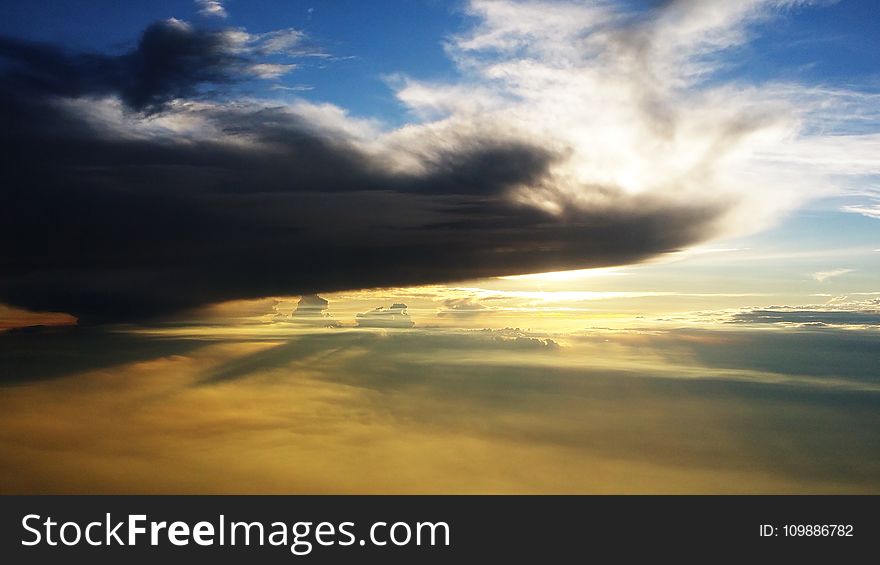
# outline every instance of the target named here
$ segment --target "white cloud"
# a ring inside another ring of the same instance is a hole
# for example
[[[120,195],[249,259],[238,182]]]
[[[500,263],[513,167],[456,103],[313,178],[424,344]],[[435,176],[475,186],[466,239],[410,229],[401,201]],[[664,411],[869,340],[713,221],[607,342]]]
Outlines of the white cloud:
[[[270,89],[273,90],[291,92],[305,92],[314,90],[314,86],[305,84],[301,84],[289,86],[285,85],[276,84],[271,86]]]
[[[615,193],[644,194],[666,202],[718,204],[728,211],[718,226],[718,235],[737,235],[760,230],[810,199],[862,190],[863,177],[880,173],[880,115],[876,110],[876,95],[799,83],[750,84],[717,80],[717,73],[730,67],[729,50],[751,41],[754,23],[781,16],[779,9],[809,2],[766,0],[672,0],[660,4],[649,13],[628,12],[621,3],[559,1],[471,0],[467,11],[477,21],[472,30],[449,39],[446,48],[465,78],[453,83],[434,83],[396,76],[397,96],[421,121],[389,134],[383,141],[388,147],[411,148],[425,145],[425,139],[450,144],[450,132],[476,132],[531,141],[568,156],[556,166],[552,179],[540,186],[521,187],[514,199],[562,214],[568,208],[616,207]]]
[[[296,68],[296,64],[281,64],[260,63],[251,65],[248,69],[250,73],[262,79],[271,79],[278,78],[290,72]]]
[[[209,17],[227,18],[228,14],[221,0],[196,0],[196,2],[199,7],[199,13],[204,16]]]
[[[833,270],[823,271],[812,273],[811,277],[819,282],[824,282],[832,278],[844,275],[849,273],[854,272],[854,269],[835,269]]]
[[[880,219],[880,204],[871,206],[859,205],[844,206],[843,210],[847,212],[856,213],[871,218]]]
[[[244,29],[238,28],[221,31],[230,51],[254,55],[278,55],[296,57],[312,57],[331,58],[331,56],[308,42],[308,37],[305,32],[292,28],[287,28],[264,33],[250,33]]]
[[[304,32],[294,29],[285,29],[267,33],[261,36],[261,41],[263,49],[269,53],[288,53],[299,54],[301,45],[305,37]]]

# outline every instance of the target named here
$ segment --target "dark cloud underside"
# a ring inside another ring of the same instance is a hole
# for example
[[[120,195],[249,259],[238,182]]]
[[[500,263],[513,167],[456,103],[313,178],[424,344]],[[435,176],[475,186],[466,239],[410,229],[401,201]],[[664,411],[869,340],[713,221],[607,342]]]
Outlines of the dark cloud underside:
[[[69,312],[88,322],[144,319],[223,300],[386,286],[445,282],[481,277],[632,263],[691,244],[708,236],[722,209],[716,206],[672,204],[603,187],[603,199],[611,194],[615,205],[592,209],[574,206],[558,216],[511,201],[510,190],[546,183],[557,154],[526,142],[489,135],[464,137],[459,145],[432,150],[419,173],[400,173],[340,135],[332,135],[283,109],[243,104],[211,105],[198,114],[221,134],[183,140],[168,132],[137,136],[108,131],[64,101],[114,95],[136,120],[167,112],[170,101],[200,95],[208,88],[237,81],[250,61],[217,32],[201,32],[172,21],[148,27],[135,50],[118,56],[68,54],[58,48],[0,39],[0,111],[4,126],[0,132],[0,216],[0,302],[36,310]]]

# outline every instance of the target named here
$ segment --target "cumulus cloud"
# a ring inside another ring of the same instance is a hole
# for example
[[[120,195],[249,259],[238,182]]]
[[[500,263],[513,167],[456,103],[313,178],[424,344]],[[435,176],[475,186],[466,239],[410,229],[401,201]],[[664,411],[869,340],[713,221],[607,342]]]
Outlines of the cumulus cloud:
[[[0,302],[36,310],[69,312],[86,321],[134,320],[231,299],[445,282],[484,277],[618,265],[644,261],[721,236],[759,229],[805,199],[836,190],[832,175],[843,172],[839,158],[816,162],[805,176],[803,162],[828,143],[803,126],[818,117],[824,93],[773,85],[747,86],[707,80],[724,66],[723,52],[748,40],[751,23],[771,16],[778,2],[669,1],[635,12],[611,3],[473,0],[468,7],[476,25],[448,41],[447,49],[462,74],[455,84],[435,84],[397,76],[397,96],[412,111],[413,121],[397,129],[354,117],[334,105],[222,98],[223,89],[254,76],[273,77],[291,69],[277,57],[318,54],[295,29],[254,35],[240,28],[206,32],[175,19],[149,26],[135,50],[120,56],[70,53],[57,47],[0,39],[0,55],[7,61],[0,79],[2,193],[9,218],[0,223]],[[876,155],[865,152],[865,139],[838,135],[861,164],[858,175],[879,169]]]
[[[339,322],[335,320],[331,314],[327,311],[329,307],[329,301],[316,294],[309,294],[301,296],[290,316],[285,316],[280,313],[276,314],[275,319],[276,322],[294,322],[308,326],[321,327],[339,327]]]
[[[394,304],[387,308],[383,307],[376,308],[367,312],[357,314],[356,319],[358,327],[387,328],[401,328],[405,329],[412,328],[415,324],[406,311],[408,307],[404,304]]]
[[[329,307],[329,301],[317,295],[305,295],[301,297],[295,309],[292,314],[294,317],[299,316],[322,316],[324,312]]]
[[[559,343],[553,339],[549,338],[536,337],[518,328],[504,328],[499,330],[484,329],[478,332],[491,336],[492,341],[496,343],[519,349],[544,350],[552,351],[560,349]]]

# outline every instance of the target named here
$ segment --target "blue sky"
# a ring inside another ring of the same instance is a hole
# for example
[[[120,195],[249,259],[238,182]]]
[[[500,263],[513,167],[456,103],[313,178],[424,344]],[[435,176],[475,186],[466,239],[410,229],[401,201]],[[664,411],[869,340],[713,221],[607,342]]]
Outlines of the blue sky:
[[[828,82],[845,82],[853,81],[880,88],[880,36],[877,32],[877,22],[880,17],[880,5],[869,0],[843,0],[838,2],[829,2],[824,5],[790,8],[785,16],[775,20],[763,30],[764,35],[753,44],[749,54],[750,70],[758,76],[773,76],[781,72]]]
[[[423,77],[442,76],[455,71],[441,44],[447,35],[460,29],[465,17],[457,3],[435,0],[392,0],[367,4],[354,0],[333,0],[328,2],[255,0],[225,2],[228,18],[205,17],[199,14],[199,7],[191,0],[166,0],[144,2],[41,0],[36,2],[13,0],[0,6],[0,33],[44,42],[57,42],[82,50],[118,50],[133,43],[146,26],[156,21],[173,17],[209,27],[242,27],[253,33],[264,33],[283,28],[294,28],[306,32],[314,43],[338,60],[305,62],[300,70],[282,81],[293,86],[307,85],[315,89],[310,92],[298,91],[299,96],[339,104],[358,114],[378,117],[394,122],[400,121],[402,109],[384,80],[387,75],[403,72]]]
[[[308,85],[315,90],[296,93],[304,98],[332,102],[363,116],[373,116],[398,124],[406,117],[384,80],[389,74],[402,73],[421,78],[449,77],[458,71],[442,49],[445,38],[473,24],[460,1],[420,0],[390,0],[366,3],[355,0],[306,1],[234,0],[224,2],[228,18],[204,17],[193,0],[160,0],[148,2],[120,2],[112,0],[7,0],[0,8],[0,33],[39,41],[58,42],[81,50],[115,50],[131,45],[145,27],[156,20],[174,17],[209,27],[242,27],[253,33],[263,33],[282,28],[304,30],[315,44],[339,60],[309,62],[281,82],[294,86]],[[790,6],[755,30],[755,41],[731,53],[729,76],[752,81],[783,77],[880,89],[880,36],[877,32],[880,4],[871,0],[843,0],[808,6]],[[630,3],[638,9],[652,3],[636,0]]]

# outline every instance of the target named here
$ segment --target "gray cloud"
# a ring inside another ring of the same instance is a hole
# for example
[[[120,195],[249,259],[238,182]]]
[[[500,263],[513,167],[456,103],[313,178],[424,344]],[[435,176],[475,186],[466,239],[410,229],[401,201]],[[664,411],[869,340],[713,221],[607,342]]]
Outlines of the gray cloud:
[[[182,21],[171,19],[150,25],[143,33],[136,48],[128,53],[116,56],[91,53],[72,54],[57,46],[30,43],[9,38],[0,38],[0,58],[6,61],[8,68],[2,79],[4,91],[15,90],[10,95],[46,97],[71,97],[117,95],[133,110],[151,113],[161,111],[171,100],[199,95],[201,88],[210,85],[230,84],[241,80],[243,72],[250,63],[244,53],[235,51],[231,36],[223,32],[199,30]]]
[[[755,310],[734,314],[731,319],[731,323],[756,324],[787,324],[853,326],[880,326],[880,312],[876,311],[819,310],[804,310],[766,309],[764,310]]]
[[[339,323],[327,312],[330,302],[316,294],[302,295],[289,318],[280,315],[276,315],[276,321],[292,321],[300,324],[304,324],[321,327],[338,327]]]
[[[31,327],[0,332],[0,386],[17,385],[30,382],[59,378],[80,372],[113,367],[127,363],[151,360],[168,356],[189,354],[210,342],[193,338],[171,339],[109,331],[102,328],[46,327]]]
[[[315,294],[310,295],[305,295],[300,298],[295,309],[292,314],[293,317],[302,316],[306,317],[313,316],[322,316],[327,309],[329,304],[329,301]]]
[[[458,298],[448,299],[443,302],[443,308],[438,312],[438,316],[443,317],[451,316],[460,317],[472,317],[481,314],[487,307],[471,297],[464,298]]]
[[[880,383],[880,350],[877,346],[880,336],[875,329],[851,327],[837,327],[821,322],[816,323],[806,322],[803,327],[779,329],[765,328],[759,331],[755,328],[744,328],[721,333],[696,329],[685,329],[643,339],[651,345],[661,349],[665,346],[683,348],[706,366],[755,371],[763,373],[799,377],[813,377],[831,382],[839,378],[845,378],[857,383],[862,383],[872,388]]]

